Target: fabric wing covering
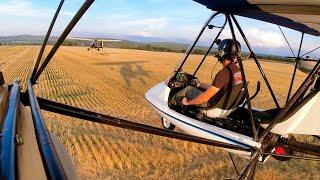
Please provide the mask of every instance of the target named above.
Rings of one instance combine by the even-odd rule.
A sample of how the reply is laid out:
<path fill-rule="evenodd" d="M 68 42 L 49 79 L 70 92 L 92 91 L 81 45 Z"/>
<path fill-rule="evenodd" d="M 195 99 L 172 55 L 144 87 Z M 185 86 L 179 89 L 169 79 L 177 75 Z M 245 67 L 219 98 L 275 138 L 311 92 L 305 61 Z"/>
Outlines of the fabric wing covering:
<path fill-rule="evenodd" d="M 320 0 L 193 0 L 212 10 L 224 13 L 228 13 L 241 16 L 259 20 L 279 25 L 285 27 L 312 35 L 316 36 L 320 36 Z"/>

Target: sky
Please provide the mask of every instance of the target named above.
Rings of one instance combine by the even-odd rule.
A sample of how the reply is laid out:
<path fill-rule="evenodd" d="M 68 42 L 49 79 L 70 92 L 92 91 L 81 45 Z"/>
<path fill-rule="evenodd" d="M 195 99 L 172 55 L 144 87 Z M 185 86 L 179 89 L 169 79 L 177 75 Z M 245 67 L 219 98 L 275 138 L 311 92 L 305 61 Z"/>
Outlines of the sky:
<path fill-rule="evenodd" d="M 213 12 L 205 7 L 190 0 L 96 0 L 71 33 L 70 37 L 96 37 L 128 39 L 135 37 L 152 41 L 161 41 L 170 42 L 191 43 L 196 37 L 204 23 Z M 19 35 L 44 35 L 46 32 L 60 0 L 0 0 L 0 36 Z M 259 53 L 283 55 L 284 56 L 292 56 L 287 44 L 277 26 L 272 24 L 246 18 L 238 17 L 237 18 L 254 50 Z M 85 0 L 66 0 L 53 30 L 52 34 L 58 36 L 63 30 Z M 301 33 L 289 29 L 283 28 L 284 31 L 296 54 L 299 44 Z M 312 36 L 306 35 L 304 39 L 304 44 L 302 48 L 302 53 L 320 46 L 320 38 Z M 211 36 L 206 34 L 203 37 L 203 43 L 206 44 L 214 33 L 213 31 Z M 228 28 L 222 34 L 222 38 L 231 38 Z M 244 43 L 237 32 L 240 42 L 244 47 Z M 313 53 L 311 56 L 319 57 L 319 53 Z M 220 17 L 220 25 L 221 23 L 223 17 Z M 219 23 L 219 17 L 217 19 L 217 26 Z"/>

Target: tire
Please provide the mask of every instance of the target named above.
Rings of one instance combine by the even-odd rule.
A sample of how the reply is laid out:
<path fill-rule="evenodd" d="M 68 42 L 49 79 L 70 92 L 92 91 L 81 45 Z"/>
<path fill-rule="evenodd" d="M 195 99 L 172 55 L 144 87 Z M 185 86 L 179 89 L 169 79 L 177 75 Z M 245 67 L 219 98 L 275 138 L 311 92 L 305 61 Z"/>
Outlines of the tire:
<path fill-rule="evenodd" d="M 276 156 L 272 156 L 273 158 L 279 161 L 288 161 L 292 159 L 291 157 L 286 157 Z M 287 148 L 283 148 L 285 153 L 284 155 L 288 155 L 293 156 L 294 155 L 294 151 Z"/>
<path fill-rule="evenodd" d="M 282 147 L 285 153 L 285 155 L 294 156 L 295 152 L 292 150 L 288 148 L 284 147 Z M 273 158 L 279 161 L 288 161 L 292 159 L 291 157 L 284 157 L 276 156 L 272 156 Z M 295 137 L 293 136 L 292 136 L 288 138 L 292 141 L 296 141 Z"/>
<path fill-rule="evenodd" d="M 174 130 L 175 129 L 175 125 L 169 122 L 169 121 L 162 117 L 161 119 L 163 128 L 169 130 Z"/>

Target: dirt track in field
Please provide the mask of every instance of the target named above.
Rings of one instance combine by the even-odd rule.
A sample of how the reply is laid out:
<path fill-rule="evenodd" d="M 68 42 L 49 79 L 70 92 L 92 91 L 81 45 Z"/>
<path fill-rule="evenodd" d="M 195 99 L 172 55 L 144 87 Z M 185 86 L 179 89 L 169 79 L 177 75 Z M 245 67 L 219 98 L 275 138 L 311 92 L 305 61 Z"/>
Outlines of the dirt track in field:
<path fill-rule="evenodd" d="M 52 133 L 56 134 L 65 145 L 76 167 L 80 179 L 127 179 L 131 178 L 140 179 L 224 179 L 235 175 L 233 169 L 226 152 L 212 147 L 158 137 L 87 122 L 46 112 L 43 112 L 48 126 Z M 38 96 L 75 106 L 151 125 L 160 127 L 159 116 L 149 106 L 144 98 L 144 93 L 154 85 L 167 79 L 182 54 L 119 49 L 105 49 L 101 51 L 88 51 L 84 48 L 76 47 L 62 47 L 54 57 L 47 69 L 42 75 L 35 89 Z M 10 83 L 18 76 L 21 80 L 21 84 L 25 89 L 25 81 L 40 48 L 35 46 L 14 46 L 10 47 L 0 46 L 0 68 L 4 74 L 6 81 Z M 285 163 L 281 163 L 272 159 L 264 165 L 259 165 L 256 175 L 256 179 L 299 179 L 303 178 L 316 179 L 320 178 L 319 172 L 320 166 L 319 162 L 309 162 L 294 160 Z M 261 62 L 281 104 L 285 101 L 293 65 L 271 62 Z M 254 106 L 262 108 L 271 108 L 275 106 L 253 62 L 248 60 L 244 63 L 252 95 L 255 88 L 256 82 L 260 79 L 262 83 L 262 89 L 259 95 L 254 101 Z M 210 73 L 215 61 L 212 57 L 209 62 L 204 64 L 199 73 L 199 78 L 205 82 L 211 82 Z M 184 70 L 191 70 L 194 64 L 199 61 L 200 56 L 192 56 L 193 60 Z M 301 83 L 305 75 L 299 71 L 295 88 Z M 213 75 L 220 69 L 219 65 L 213 71 Z M 244 164 L 244 160 L 237 158 L 240 164 Z"/>

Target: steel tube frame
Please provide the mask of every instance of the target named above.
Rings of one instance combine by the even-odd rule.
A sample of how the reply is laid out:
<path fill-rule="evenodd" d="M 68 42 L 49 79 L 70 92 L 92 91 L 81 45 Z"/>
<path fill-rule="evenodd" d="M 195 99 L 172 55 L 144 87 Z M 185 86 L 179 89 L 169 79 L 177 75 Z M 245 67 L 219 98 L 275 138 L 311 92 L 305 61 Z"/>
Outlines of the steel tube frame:
<path fill-rule="evenodd" d="M 61 9 L 63 4 L 65 0 L 61 0 L 59 5 L 52 20 L 45 37 L 41 47 L 40 51 L 36 60 L 34 64 L 34 67 L 30 78 L 34 78 L 35 75 L 38 69 L 38 67 L 40 63 L 42 56 L 46 46 L 51 33 L 54 25 Z"/>
<path fill-rule="evenodd" d="M 237 57 L 241 73 L 244 83 L 245 95 L 247 102 L 247 104 L 250 116 L 250 120 L 252 128 L 252 136 L 254 140 L 257 140 L 257 131 L 255 125 L 253 116 L 251 103 L 248 89 L 247 85 L 246 81 L 247 83 L 246 77 L 244 71 L 243 63 L 242 62 L 241 57 Z M 227 21 L 228 21 L 232 36 L 234 43 L 236 44 L 237 40 L 235 34 L 232 22 L 230 16 L 231 16 L 230 14 L 226 14 Z M 239 47 L 237 46 L 236 45 L 236 50 L 239 51 Z"/>
<path fill-rule="evenodd" d="M 213 141 L 197 137 L 169 131 L 154 127 L 132 122 L 117 118 L 100 114 L 61 104 L 59 104 L 63 107 L 52 105 L 56 102 L 52 102 L 48 104 L 41 102 L 41 106 L 43 109 L 74 117 L 80 118 L 98 123 L 107 124 L 119 127 L 138 131 L 167 137 L 210 145 L 243 151 L 247 151 L 249 150 L 238 146 Z M 58 164 L 58 167 L 53 167 L 53 170 L 58 170 L 61 168 L 61 164 L 55 155 L 56 153 L 54 148 L 48 131 L 45 127 L 40 111 L 39 105 L 36 97 L 33 91 L 32 86 L 37 80 L 69 33 L 94 1 L 95 0 L 86 0 L 59 38 L 57 42 L 51 50 L 41 66 L 35 74 L 28 82 L 28 95 L 37 134 L 37 138 L 42 155 L 49 152 L 53 154 L 53 158 L 49 162 Z M 261 143 L 270 131 L 284 116 L 300 96 L 303 91 L 309 86 L 310 80 L 315 73 L 320 69 L 320 60 L 312 71 L 296 92 L 288 102 L 282 111 L 277 115 L 275 119 L 263 132 L 259 138 L 259 142 Z M 256 149 L 249 164 L 242 174 L 246 176 L 253 170 L 258 158 L 262 153 L 260 149 Z M 192 45 L 188 49 L 182 63 L 176 73 L 180 70 L 183 65 L 195 46 L 201 35 L 210 21 L 218 13 L 216 13 L 208 21 Z M 60 175 L 60 179 L 65 179 L 65 173 L 62 168 L 62 171 L 51 171 L 51 175 L 49 172 L 49 178 L 56 178 Z M 252 109 L 249 97 L 245 97 L 249 100 L 248 104 L 248 108 L 251 113 L 250 116 L 254 133 L 256 136 L 256 132 L 252 114 Z M 229 13 L 227 16 L 234 41 L 236 41 L 236 39 Z M 240 58 L 239 64 L 245 83 L 246 81 L 244 71 L 241 59 Z M 247 87 L 245 84 L 246 96 L 249 96 Z M 44 155 L 44 161 L 48 162 L 48 161 L 48 156 Z M 46 171 L 50 169 L 49 165 L 45 163 Z M 301 51 L 302 40 L 299 48 Z M 41 132 L 39 134 L 39 128 Z M 63 108 L 64 106 L 68 108 Z"/>
<path fill-rule="evenodd" d="M 271 95 L 275 104 L 278 109 L 280 108 L 280 106 L 278 102 L 270 84 L 263 69 L 260 64 L 257 57 L 256 56 L 250 44 L 237 20 L 234 16 L 235 15 L 231 15 L 232 18 L 235 23 L 235 24 L 247 46 L 260 72 L 260 73 L 264 80 L 265 84 L 266 84 Z"/>
<path fill-rule="evenodd" d="M 320 158 L 312 157 L 297 156 L 287 155 L 282 155 L 271 153 L 261 153 L 264 155 L 268 155 L 282 157 L 292 158 L 297 159 L 304 160 L 319 161 L 320 161 Z"/>
<path fill-rule="evenodd" d="M 278 25 L 279 29 L 281 32 L 290 50 L 294 58 L 295 57 L 296 59 L 296 55 L 295 55 L 291 46 L 285 35 L 282 30 L 280 26 L 281 25 Z"/>
<path fill-rule="evenodd" d="M 303 34 L 302 32 L 301 39 L 298 51 L 297 57 L 295 59 L 296 63 L 295 61 L 295 66 L 292 77 L 291 82 L 290 84 L 288 93 L 286 102 L 287 104 L 289 100 L 291 95 L 292 88 L 295 78 L 297 67 L 300 60 L 300 55 L 303 41 L 304 37 L 304 33 Z"/>
<path fill-rule="evenodd" d="M 1 164 L 1 179 L 16 179 L 16 168 L 17 170 L 16 163 L 16 142 L 15 142 L 17 122 L 18 112 L 19 114 L 20 97 L 19 80 L 15 80 L 12 87 L 10 91 L 9 102 L 7 109 L 7 113 L 4 119 L 4 123 L 3 127 L 1 143 L 1 160 L 0 158 Z"/>
<path fill-rule="evenodd" d="M 195 136 L 185 134 L 172 131 L 170 131 L 139 123 L 133 122 L 119 118 L 111 116 L 105 115 L 90 111 L 71 106 L 66 105 L 61 103 L 55 102 L 37 97 L 41 109 L 52 112 L 64 115 L 81 119 L 97 123 L 109 125 L 117 127 L 136 131 L 165 137 L 193 142 L 197 143 L 225 148 L 242 151 L 251 152 L 251 149 L 247 149 L 239 146 L 220 142 L 206 139 Z"/>
<path fill-rule="evenodd" d="M 66 38 L 77 23 L 89 8 L 95 0 L 86 0 L 73 18 L 60 36 L 59 38 L 43 62 L 39 69 L 31 80 L 32 84 L 35 84 L 37 80 L 48 64 L 58 49 Z"/>
<path fill-rule="evenodd" d="M 204 56 L 201 61 L 197 68 L 193 74 L 194 77 L 202 65 L 204 61 L 210 52 L 212 48 L 221 34 L 224 29 L 226 25 L 227 20 L 225 16 L 225 20 L 222 27 L 218 27 L 220 28 L 220 30 L 212 43 Z"/>
<path fill-rule="evenodd" d="M 249 179 L 249 180 L 253 179 L 255 168 L 258 161 L 259 155 L 260 157 L 261 152 L 260 150 L 256 150 L 253 155 L 248 165 L 244 167 L 240 173 L 240 175 L 236 178 L 239 180 Z"/>
<path fill-rule="evenodd" d="M 240 175 L 238 171 L 237 167 L 234 161 L 232 154 L 230 152 L 228 153 L 233 165 L 237 175 L 238 177 Z"/>
<path fill-rule="evenodd" d="M 302 153 L 316 156 L 320 157 L 320 145 L 313 144 L 301 142 L 289 140 L 289 141 L 284 139 L 280 139 L 280 141 L 278 141 L 278 143 L 280 146 L 288 148 L 296 152 L 298 152 Z"/>
<path fill-rule="evenodd" d="M 185 63 L 195 46 L 203 33 L 206 28 L 213 18 L 219 14 L 221 13 L 219 12 L 215 12 L 217 13 L 213 13 L 204 24 L 200 32 L 196 38 L 191 46 L 189 46 L 189 47 L 185 53 L 184 57 L 182 59 L 180 66 L 179 65 L 178 69 L 174 69 L 177 71 L 175 72 L 173 77 L 175 77 L 181 69 L 182 67 Z M 170 78 L 172 78 L 171 76 Z"/>
<path fill-rule="evenodd" d="M 267 135 L 277 123 L 279 123 L 286 114 L 298 99 L 301 95 L 310 85 L 312 78 L 320 69 L 320 61 L 318 61 L 318 62 L 305 80 L 296 92 L 285 106 L 277 115 L 274 119 L 261 134 L 259 138 L 258 142 L 262 144 L 265 139 Z M 257 162 L 259 157 L 262 153 L 260 149 L 257 149 L 253 155 L 251 159 L 249 164 L 241 171 L 241 175 L 237 177 L 239 178 L 237 179 L 246 179 L 250 173 Z M 292 144 L 290 146 L 294 147 Z"/>
<path fill-rule="evenodd" d="M 302 57 L 311 53 L 319 49 L 320 49 L 320 47 L 316 47 L 318 48 L 314 48 L 314 49 L 309 51 L 302 55 L 300 56 Z"/>
<path fill-rule="evenodd" d="M 310 82 L 312 81 L 314 75 L 317 74 L 320 69 L 320 61 L 318 61 L 316 65 L 315 65 L 313 69 L 309 74 L 305 80 L 298 89 L 285 106 L 277 115 L 274 119 L 261 134 L 259 138 L 259 142 L 262 143 L 265 137 L 277 123 L 279 123 L 286 114 L 290 109 L 296 102 L 298 100 L 302 93 L 304 93 L 306 89 L 310 86 Z"/>
<path fill-rule="evenodd" d="M 67 179 L 67 177 L 59 158 L 53 143 L 49 132 L 46 126 L 42 116 L 38 102 L 33 90 L 32 84 L 30 80 L 28 80 L 27 85 L 28 101 L 31 108 L 31 111 L 35 129 L 36 136 L 39 148 L 42 158 L 43 163 L 46 171 L 46 174 L 49 179 Z"/>

